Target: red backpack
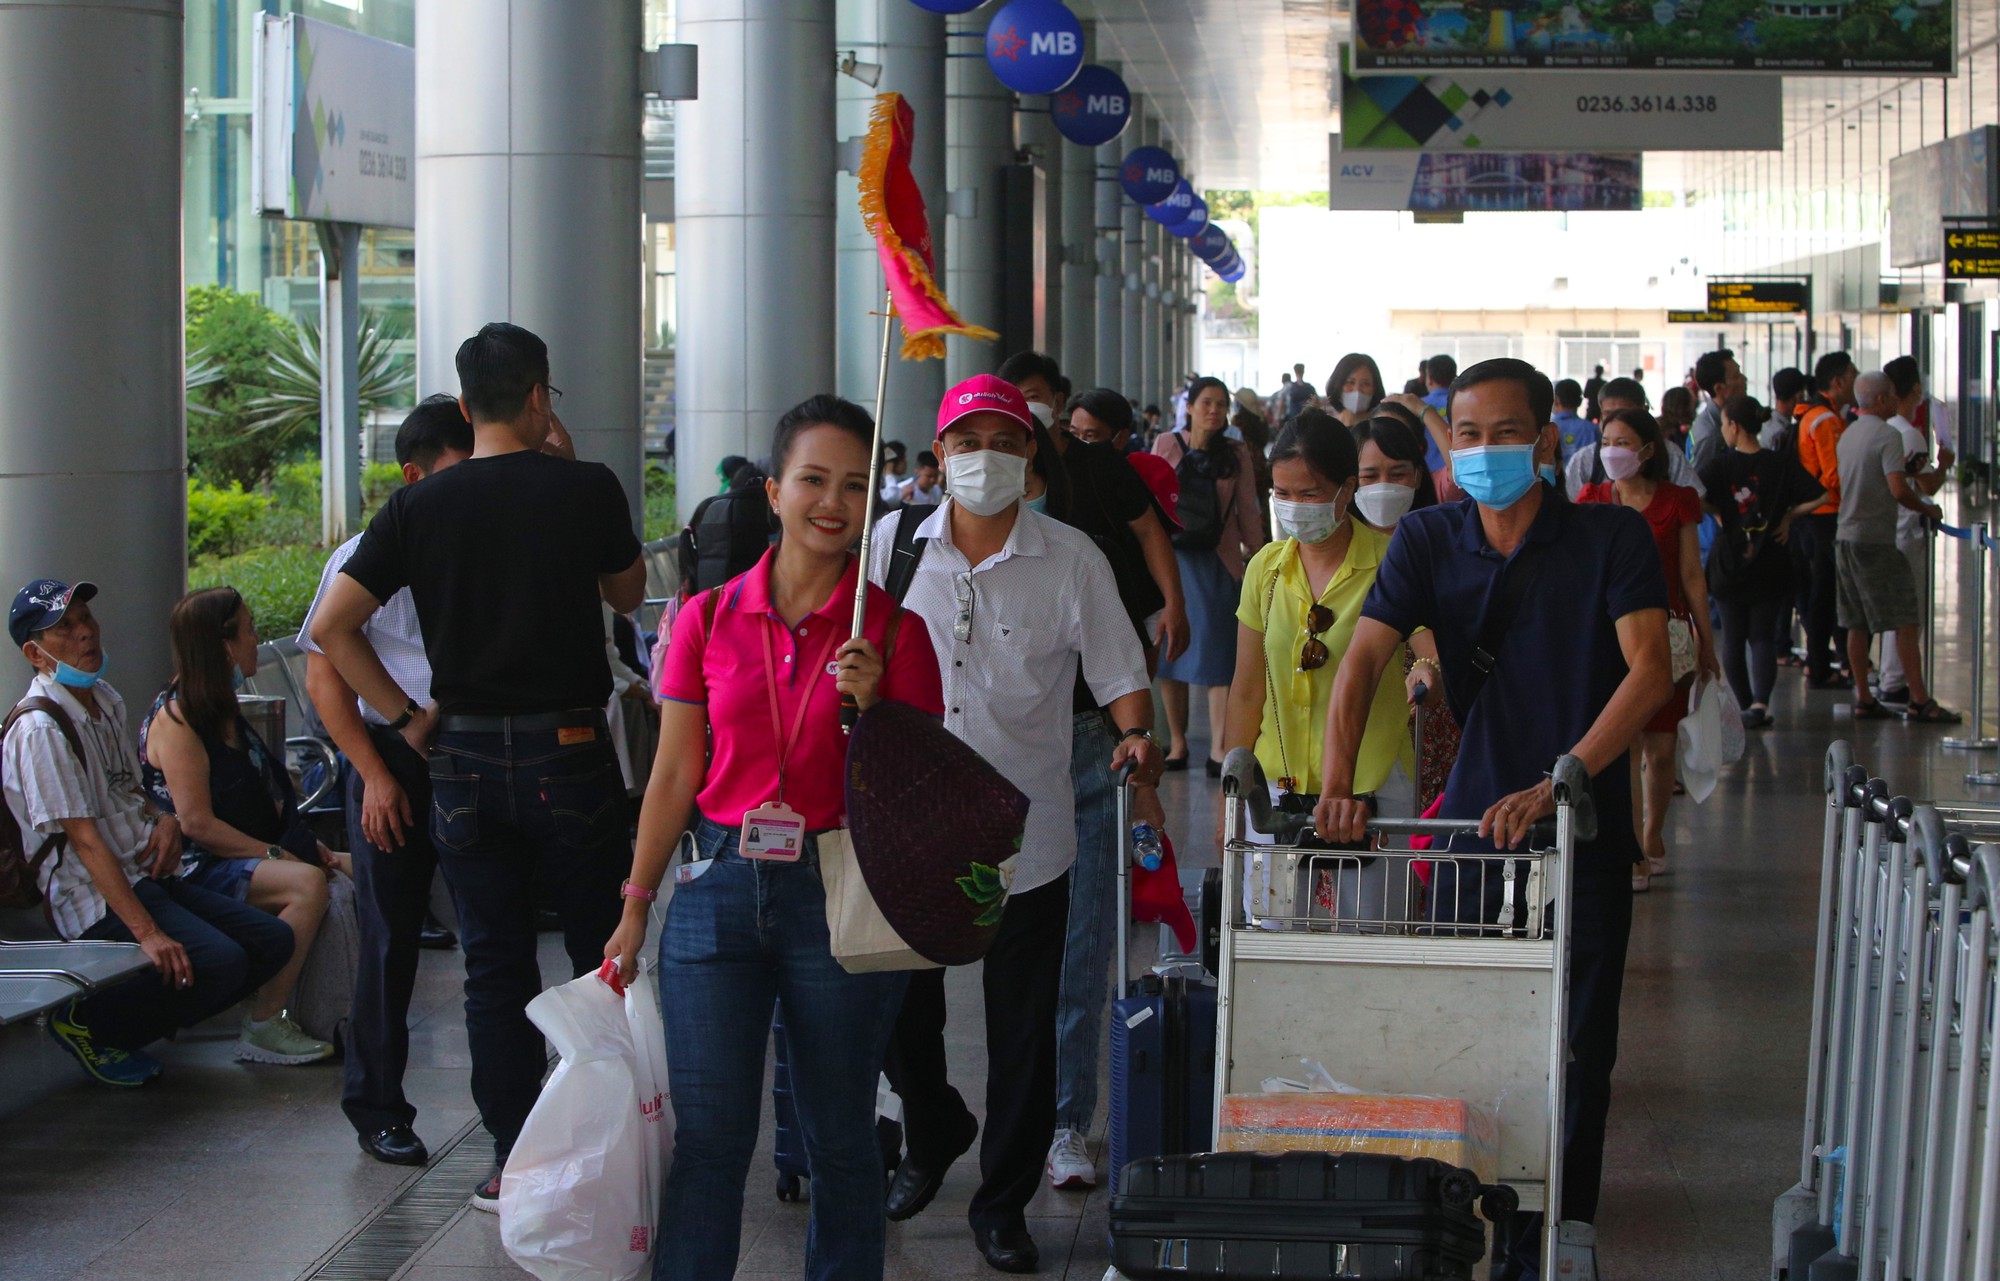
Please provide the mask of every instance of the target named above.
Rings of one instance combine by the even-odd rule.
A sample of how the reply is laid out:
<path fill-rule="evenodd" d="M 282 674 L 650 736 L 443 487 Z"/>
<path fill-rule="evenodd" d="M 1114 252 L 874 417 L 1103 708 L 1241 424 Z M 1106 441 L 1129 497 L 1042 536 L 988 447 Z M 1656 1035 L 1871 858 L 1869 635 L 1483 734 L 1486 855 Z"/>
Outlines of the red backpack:
<path fill-rule="evenodd" d="M 28 853 L 23 833 L 10 808 L 0 799 L 0 908 L 30 908 L 42 904 L 43 896 L 38 885 L 38 871 L 50 857 L 58 856 L 67 844 L 67 836 L 61 833 L 44 837 L 32 854 Z M 52 718 L 81 765 L 88 766 L 76 726 L 59 704 L 45 697 L 31 696 L 13 708 L 0 724 L 0 744 L 22 716 L 32 711 L 41 711 Z M 0 784 L 4 784 L 4 763 L 0 760 Z"/>

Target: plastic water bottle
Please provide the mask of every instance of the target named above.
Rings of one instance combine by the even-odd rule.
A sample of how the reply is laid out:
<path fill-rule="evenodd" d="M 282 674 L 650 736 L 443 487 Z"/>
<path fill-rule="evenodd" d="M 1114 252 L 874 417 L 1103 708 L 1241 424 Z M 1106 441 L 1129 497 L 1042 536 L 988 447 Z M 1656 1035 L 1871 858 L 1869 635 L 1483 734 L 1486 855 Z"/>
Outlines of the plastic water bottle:
<path fill-rule="evenodd" d="M 1131 831 L 1133 863 L 1148 871 L 1156 870 L 1161 866 L 1164 854 L 1160 834 L 1149 822 L 1133 823 Z"/>

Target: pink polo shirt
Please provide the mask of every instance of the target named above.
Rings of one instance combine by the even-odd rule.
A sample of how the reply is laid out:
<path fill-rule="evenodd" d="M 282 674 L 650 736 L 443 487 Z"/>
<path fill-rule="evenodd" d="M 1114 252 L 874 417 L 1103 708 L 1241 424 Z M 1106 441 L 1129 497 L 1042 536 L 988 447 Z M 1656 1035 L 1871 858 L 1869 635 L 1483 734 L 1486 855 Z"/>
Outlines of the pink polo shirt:
<path fill-rule="evenodd" d="M 709 768 L 696 802 L 702 815 L 722 825 L 738 825 L 747 811 L 777 798 L 780 737 L 773 729 L 762 635 L 769 633 L 783 737 L 789 737 L 802 698 L 812 699 L 786 768 L 785 800 L 814 832 L 839 827 L 844 821 L 844 773 L 847 739 L 840 726 L 840 696 L 829 670 L 851 627 L 857 566 L 853 561 L 829 600 L 792 628 L 772 609 L 769 580 L 775 549 L 748 571 L 720 587 L 714 623 L 716 645 L 711 649 L 707 632 L 708 592 L 695 596 L 679 611 L 658 689 L 669 700 L 707 705 L 710 736 Z M 902 617 L 895 649 L 879 690 L 880 696 L 908 704 L 937 717 L 944 715 L 940 676 L 925 621 L 907 611 Z M 871 585 L 863 634 L 880 652 L 896 605 L 887 593 Z M 803 671 L 824 649 L 828 656 L 812 671 Z"/>

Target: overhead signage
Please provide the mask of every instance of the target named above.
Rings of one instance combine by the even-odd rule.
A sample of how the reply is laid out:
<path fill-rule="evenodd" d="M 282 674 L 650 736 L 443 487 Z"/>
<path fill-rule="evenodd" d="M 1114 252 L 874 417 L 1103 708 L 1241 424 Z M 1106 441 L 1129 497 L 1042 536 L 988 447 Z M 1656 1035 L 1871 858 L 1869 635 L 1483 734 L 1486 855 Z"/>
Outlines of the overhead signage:
<path fill-rule="evenodd" d="M 1940 228 L 1948 222 L 1961 219 L 1983 219 L 2000 214 L 2000 128 L 1984 126 L 1897 156 L 1889 161 L 1889 265 L 1896 267 L 1915 267 L 1943 262 L 1946 253 Z"/>
<path fill-rule="evenodd" d="M 1060 0 L 1011 0 L 994 13 L 986 32 L 986 54 L 989 67 L 1007 88 L 1022 94 L 1053 94 L 1070 83 L 1082 68 L 1084 44 L 1081 22 Z"/>
<path fill-rule="evenodd" d="M 1949 223 L 1942 228 L 1945 275 L 1947 279 L 1969 280 L 1982 279 L 2000 279 L 2000 221 L 1990 221 L 1983 224 Z"/>
<path fill-rule="evenodd" d="M 1067 140 L 1080 146 L 1093 147 L 1111 142 L 1122 134 L 1130 121 L 1132 96 L 1123 78 L 1111 69 L 1092 64 L 1084 66 L 1071 81 L 1054 95 L 1051 102 L 1053 124 Z"/>
<path fill-rule="evenodd" d="M 1476 3 L 1471 0 L 1355 0 L 1356 68 L 1365 71 L 1454 68 L 1671 69 L 1855 75 L 1916 74 L 1951 75 L 1954 70 L 1954 4 L 1918 0 L 1894 5 L 1856 0 L 1600 0 Z"/>
<path fill-rule="evenodd" d="M 260 23 L 253 122 L 254 198 L 260 213 L 288 218 L 403 228 L 415 226 L 415 65 L 413 48 L 293 14 Z"/>
<path fill-rule="evenodd" d="M 1634 211 L 1642 207 L 1642 158 L 1635 154 L 1561 153 L 1411 152 L 1348 151 L 1335 135 L 1330 161 L 1329 208 L 1338 211 L 1369 210 L 1406 210 L 1424 212 Z"/>
<path fill-rule="evenodd" d="M 1184 239 L 1191 238 L 1203 230 L 1209 223 L 1209 211 L 1206 202 L 1198 195 L 1194 195 L 1189 208 L 1181 221 L 1167 226 L 1169 233 Z"/>
<path fill-rule="evenodd" d="M 1137 204 L 1149 206 L 1167 198 L 1181 181 L 1181 172 L 1178 164 L 1170 153 L 1158 146 L 1141 146 L 1127 153 L 1120 168 L 1120 182 L 1125 194 Z"/>
<path fill-rule="evenodd" d="M 1731 318 L 1760 314 L 1790 314 L 1807 312 L 1810 305 L 1810 283 L 1804 278 L 1764 278 L 1712 279 L 1707 282 L 1707 311 L 1725 314 Z"/>
<path fill-rule="evenodd" d="M 1666 314 L 1668 324 L 1720 324 L 1729 322 L 1731 317 L 1722 312 L 1705 310 L 1694 311 L 1688 310 L 1669 310 Z"/>
<path fill-rule="evenodd" d="M 1190 239 L 1190 249 L 1198 257 L 1207 262 L 1219 261 L 1223 255 L 1229 251 L 1231 242 L 1227 234 L 1220 228 L 1211 223 Z"/>
<path fill-rule="evenodd" d="M 1344 149 L 1361 150 L 1632 152 L 1654 150 L 1778 150 L 1782 148 L 1782 77 L 1639 72 L 1564 76 L 1468 71 L 1427 75 L 1343 76 L 1341 126 Z"/>
<path fill-rule="evenodd" d="M 1146 207 L 1145 212 L 1148 217 L 1164 226 L 1172 226 L 1181 222 L 1191 213 L 1195 196 L 1188 179 L 1182 178 L 1168 196 L 1160 201 Z"/>

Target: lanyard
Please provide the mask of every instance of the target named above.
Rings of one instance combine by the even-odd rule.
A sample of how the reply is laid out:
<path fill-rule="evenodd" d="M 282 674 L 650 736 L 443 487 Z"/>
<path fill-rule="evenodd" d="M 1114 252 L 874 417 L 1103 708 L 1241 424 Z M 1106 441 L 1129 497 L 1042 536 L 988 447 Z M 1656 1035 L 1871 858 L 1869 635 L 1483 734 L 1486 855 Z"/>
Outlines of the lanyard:
<path fill-rule="evenodd" d="M 813 661 L 811 674 L 801 695 L 789 736 L 783 733 L 779 703 L 776 669 L 768 619 L 767 624 L 761 631 L 771 719 L 775 744 L 778 748 L 778 800 L 783 801 L 785 773 L 787 761 L 801 734 L 811 696 L 821 671 L 838 635 L 838 628 L 832 628 Z"/>

